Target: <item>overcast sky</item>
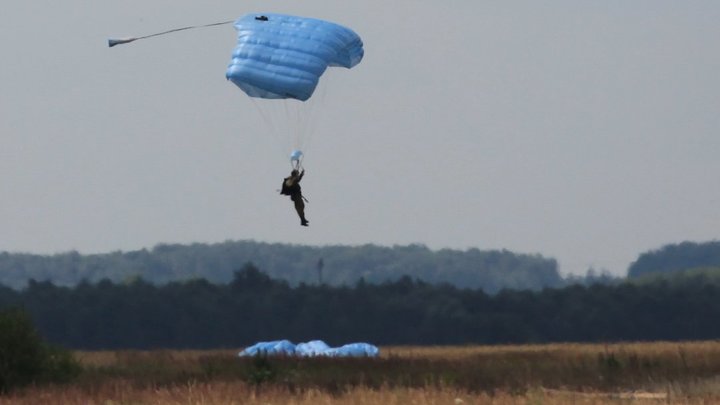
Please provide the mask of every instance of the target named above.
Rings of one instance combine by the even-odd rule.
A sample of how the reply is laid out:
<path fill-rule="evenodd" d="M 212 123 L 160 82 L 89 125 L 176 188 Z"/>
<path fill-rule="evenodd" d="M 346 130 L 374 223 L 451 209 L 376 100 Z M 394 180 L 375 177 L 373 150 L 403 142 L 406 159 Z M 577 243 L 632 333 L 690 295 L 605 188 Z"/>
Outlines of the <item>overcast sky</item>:
<path fill-rule="evenodd" d="M 640 253 L 674 242 L 716 240 L 720 223 L 720 1 L 495 1 L 473 0 L 253 1 L 127 0 L 112 2 L 89 0 L 11 0 L 0 15 L 0 136 L 0 251 L 46 253 L 74 250 L 91 253 L 150 248 L 157 244 L 249 240 L 316 245 L 399 244 L 420 243 L 434 249 L 502 249 L 557 258 L 562 272 L 584 273 L 589 266 L 622 274 Z M 352 70 L 332 69 L 314 108 L 305 153 L 308 228 L 302 228 L 289 200 L 275 192 L 291 167 L 285 156 L 292 146 L 272 129 L 269 121 L 288 119 L 264 112 L 224 76 L 236 38 L 232 25 L 177 33 L 108 49 L 108 37 L 143 35 L 178 27 L 234 19 L 248 12 L 277 12 L 331 20 L 354 29 L 365 41 L 365 60 Z"/>

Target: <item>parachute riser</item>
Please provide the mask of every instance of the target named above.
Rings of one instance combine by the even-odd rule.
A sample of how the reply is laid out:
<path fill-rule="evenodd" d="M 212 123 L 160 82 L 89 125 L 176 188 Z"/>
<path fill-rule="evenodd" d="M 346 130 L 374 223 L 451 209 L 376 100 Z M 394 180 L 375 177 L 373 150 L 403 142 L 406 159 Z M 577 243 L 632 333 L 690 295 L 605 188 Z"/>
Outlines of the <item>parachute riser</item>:
<path fill-rule="evenodd" d="M 300 171 L 303 169 L 302 162 L 303 159 L 301 157 L 299 160 L 295 160 L 291 161 L 291 166 L 293 170 L 297 170 Z"/>
<path fill-rule="evenodd" d="M 302 169 L 302 162 L 304 158 L 304 156 L 303 152 L 297 149 L 291 152 L 290 157 L 290 162 L 293 170 L 298 170 L 298 171 Z"/>

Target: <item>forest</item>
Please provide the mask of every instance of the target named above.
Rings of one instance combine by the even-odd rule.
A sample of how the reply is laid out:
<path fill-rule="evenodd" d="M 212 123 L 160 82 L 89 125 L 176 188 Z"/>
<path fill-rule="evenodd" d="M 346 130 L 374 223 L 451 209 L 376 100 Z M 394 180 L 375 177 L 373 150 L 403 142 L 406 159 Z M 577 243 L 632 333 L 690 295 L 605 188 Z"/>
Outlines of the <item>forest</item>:
<path fill-rule="evenodd" d="M 140 279 L 118 284 L 106 279 L 97 283 L 83 282 L 74 287 L 56 286 L 49 282 L 31 281 L 26 289 L 19 291 L 6 287 L 0 289 L 0 308 L 21 307 L 30 314 L 42 335 L 52 343 L 76 349 L 239 348 L 255 342 L 286 338 L 295 341 L 321 339 L 333 345 L 364 341 L 380 345 L 434 345 L 681 340 L 716 339 L 720 334 L 720 285 L 719 278 L 705 275 L 720 273 L 719 267 L 669 280 L 664 278 L 640 283 L 626 282 L 615 285 L 572 286 L 558 289 L 549 288 L 538 291 L 503 290 L 492 296 L 478 289 L 461 289 L 449 284 L 431 284 L 406 276 L 394 281 L 373 284 L 360 280 L 353 286 L 306 285 L 291 286 L 285 281 L 272 278 L 248 262 L 227 284 L 214 284 L 202 279 L 155 285 Z"/>
<path fill-rule="evenodd" d="M 94 283 L 105 279 L 118 283 L 127 282 L 138 277 L 150 283 L 161 285 L 169 282 L 203 279 L 213 283 L 228 283 L 243 263 L 252 262 L 273 278 L 285 280 L 292 286 L 323 283 L 334 286 L 353 285 L 361 278 L 370 284 L 397 280 L 407 274 L 429 283 L 446 283 L 465 288 L 480 288 L 491 294 L 502 289 L 538 289 L 563 286 L 565 281 L 559 274 L 556 260 L 536 254 L 519 254 L 504 250 L 488 250 L 470 249 L 463 251 L 446 249 L 434 251 L 422 245 L 384 247 L 375 245 L 322 247 L 263 243 L 251 241 L 228 241 L 214 244 L 158 245 L 149 250 L 84 255 L 74 251 L 49 255 L 0 252 L 0 284 L 19 289 L 25 287 L 29 279 L 49 281 L 58 286 L 73 286 L 83 281 Z"/>
<path fill-rule="evenodd" d="M 720 241 L 715 241 L 700 243 L 686 241 L 678 244 L 672 244 L 666 245 L 659 249 L 644 253 L 638 257 L 639 258 L 628 267 L 628 278 L 637 278 L 649 275 L 666 274 L 690 269 L 716 266 L 720 266 Z"/>
<path fill-rule="evenodd" d="M 295 341 L 322 339 L 334 346 L 361 340 L 381 345 L 485 344 L 718 339 L 719 335 L 720 242 L 672 244 L 643 254 L 630 266 L 627 279 L 589 272 L 585 277 L 559 277 L 555 260 L 535 255 L 520 255 L 505 251 L 433 251 L 420 245 L 386 248 L 369 245 L 356 247 L 313 247 L 242 242 L 229 242 L 212 245 L 160 245 L 150 250 L 84 256 L 76 252 L 47 256 L 1 252 L 0 258 L 0 309 L 20 307 L 30 315 L 42 334 L 52 343 L 77 349 L 234 348 L 260 341 L 286 338 Z"/>
<path fill-rule="evenodd" d="M 560 288 L 571 285 L 611 284 L 620 282 L 626 277 L 614 276 L 602 269 L 587 269 L 586 274 L 560 276 L 556 259 L 534 254 L 523 254 L 502 250 L 482 250 L 475 248 L 462 251 L 449 249 L 432 250 L 422 245 L 384 247 L 373 245 L 351 246 L 309 246 L 265 243 L 250 241 L 227 241 L 222 243 L 181 245 L 160 244 L 151 249 L 126 252 L 119 251 L 102 254 L 81 254 L 75 251 L 48 255 L 0 252 L 0 283 L 18 290 L 27 286 L 28 280 L 49 281 L 58 286 L 74 286 L 82 282 L 96 283 L 104 279 L 121 284 L 140 278 L 155 285 L 203 278 L 211 283 L 229 283 L 234 273 L 245 263 L 251 262 L 273 278 L 287 281 L 292 286 L 304 284 L 326 284 L 332 286 L 351 286 L 361 279 L 371 284 L 397 280 L 406 275 L 431 283 L 447 283 L 460 288 L 480 289 L 491 294 L 507 289 L 537 291 L 546 288 Z M 685 242 L 642 253 L 629 267 L 627 277 L 634 278 L 692 268 L 720 266 L 720 241 L 703 242 Z"/>

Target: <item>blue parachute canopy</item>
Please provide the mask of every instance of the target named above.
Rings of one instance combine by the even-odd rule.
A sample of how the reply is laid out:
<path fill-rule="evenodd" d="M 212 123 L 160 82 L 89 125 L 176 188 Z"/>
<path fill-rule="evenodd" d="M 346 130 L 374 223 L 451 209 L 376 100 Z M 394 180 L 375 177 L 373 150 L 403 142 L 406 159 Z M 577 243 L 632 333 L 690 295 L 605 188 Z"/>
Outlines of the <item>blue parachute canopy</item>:
<path fill-rule="evenodd" d="M 297 346 L 288 340 L 277 340 L 279 341 L 259 342 L 245 349 L 240 355 L 251 356 L 260 354 L 261 355 L 291 355 L 295 354 L 295 347 Z"/>
<path fill-rule="evenodd" d="M 379 349 L 374 345 L 362 342 L 348 344 L 334 348 L 329 346 L 321 340 L 315 340 L 298 344 L 296 345 L 287 340 L 276 340 L 278 341 L 259 342 L 242 350 L 239 354 L 240 357 L 263 355 L 313 357 L 323 356 L 326 357 L 377 357 L 379 354 Z"/>
<path fill-rule="evenodd" d="M 277 14 L 248 14 L 238 19 L 234 25 L 237 32 L 237 45 L 233 52 L 232 59 L 225 76 L 251 97 L 275 99 L 290 98 L 304 101 L 311 97 L 321 76 L 329 66 L 339 66 L 351 69 L 362 60 L 364 53 L 362 39 L 350 29 L 327 21 L 316 19 Z"/>

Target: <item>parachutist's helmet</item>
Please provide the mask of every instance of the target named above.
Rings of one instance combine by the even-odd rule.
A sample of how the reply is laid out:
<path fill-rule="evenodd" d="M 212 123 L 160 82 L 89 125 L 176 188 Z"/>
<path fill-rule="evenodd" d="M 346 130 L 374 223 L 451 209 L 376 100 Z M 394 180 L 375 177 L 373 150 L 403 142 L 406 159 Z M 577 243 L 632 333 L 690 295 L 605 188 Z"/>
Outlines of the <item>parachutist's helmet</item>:
<path fill-rule="evenodd" d="M 291 175 L 293 176 L 297 176 L 299 174 L 298 170 L 292 170 Z"/>

